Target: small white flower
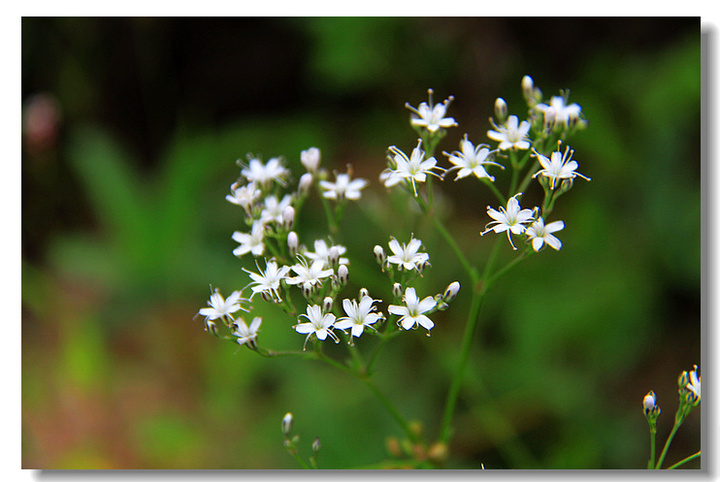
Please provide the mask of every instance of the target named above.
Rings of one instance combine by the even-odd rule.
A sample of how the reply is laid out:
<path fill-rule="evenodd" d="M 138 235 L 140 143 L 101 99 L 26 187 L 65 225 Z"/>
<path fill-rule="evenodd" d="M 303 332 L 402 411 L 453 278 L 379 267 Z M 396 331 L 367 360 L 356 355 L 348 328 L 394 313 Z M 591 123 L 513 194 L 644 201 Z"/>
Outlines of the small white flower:
<path fill-rule="evenodd" d="M 689 382 L 685 387 L 693 394 L 694 404 L 700 403 L 701 395 L 701 378 L 698 374 L 697 366 L 694 366 L 694 370 L 689 373 Z"/>
<path fill-rule="evenodd" d="M 525 233 L 532 242 L 533 249 L 537 252 L 541 249 L 545 242 L 555 250 L 560 250 L 562 246 L 562 242 L 556 237 L 551 234 L 552 233 L 563 229 L 564 225 L 563 221 L 554 221 L 547 225 L 544 224 L 544 220 L 542 218 L 538 218 L 526 229 Z"/>
<path fill-rule="evenodd" d="M 276 300 L 280 300 L 279 292 L 280 282 L 287 277 L 290 270 L 289 266 L 283 266 L 279 268 L 275 260 L 266 262 L 266 269 L 264 272 L 258 267 L 259 274 L 243 269 L 250 277 L 254 281 L 251 283 L 252 291 L 251 300 L 255 293 L 266 293 Z"/>
<path fill-rule="evenodd" d="M 455 151 L 451 153 L 443 152 L 454 166 L 447 171 L 449 172 L 456 169 L 459 170 L 455 179 L 456 181 L 467 176 L 474 175 L 479 179 L 485 177 L 494 182 L 494 177 L 488 174 L 485 169 L 484 165 L 495 165 L 505 169 L 501 164 L 487 160 L 491 152 L 486 145 L 480 144 L 476 147 L 467 139 L 467 134 L 465 134 L 464 139 L 460 141 L 460 151 Z"/>
<path fill-rule="evenodd" d="M 343 173 L 339 174 L 336 174 L 336 182 L 334 183 L 327 181 L 320 181 L 320 186 L 324 189 L 323 196 L 328 199 L 333 199 L 340 200 L 344 199 L 357 200 L 361 197 L 361 190 L 367 186 L 368 182 L 364 179 L 357 179 L 351 180 L 350 174 Z"/>
<path fill-rule="evenodd" d="M 534 174 L 533 178 L 541 175 L 549 178 L 551 183 L 551 189 L 555 189 L 555 185 L 559 179 L 573 179 L 577 176 L 589 181 L 592 179 L 574 171 L 579 167 L 577 162 L 571 159 L 574 152 L 568 145 L 564 154 L 560 152 L 560 148 L 561 142 L 558 142 L 558 150 L 551 153 L 550 159 L 534 150 L 533 151 L 543 169 Z"/>
<path fill-rule="evenodd" d="M 409 271 L 414 269 L 419 271 L 429 260 L 429 255 L 418 251 L 422 245 L 422 242 L 411 235 L 411 239 L 407 244 L 403 243 L 402 246 L 394 237 L 389 241 L 389 246 L 393 254 L 387 257 L 387 264 L 396 264 L 400 267 Z"/>
<path fill-rule="evenodd" d="M 383 318 L 382 313 L 374 313 L 376 307 L 371 305 L 380 300 L 374 300 L 369 296 L 366 295 L 361 298 L 359 303 L 355 300 L 343 299 L 343 308 L 347 316 L 339 318 L 335 324 L 335 328 L 342 330 L 351 329 L 351 335 L 354 337 L 360 337 L 363 332 L 365 327 L 373 328 L 370 326 Z"/>
<path fill-rule="evenodd" d="M 218 289 L 215 289 L 208 302 L 209 307 L 203 308 L 199 310 L 198 314 L 204 316 L 206 322 L 220 318 L 227 317 L 232 320 L 234 320 L 232 314 L 240 310 L 247 311 L 239 304 L 243 301 L 240 291 L 235 291 L 225 299 L 223 298 Z"/>
<path fill-rule="evenodd" d="M 453 99 L 452 95 L 442 103 L 433 105 L 432 96 L 434 90 L 428 89 L 429 99 L 429 103 L 423 102 L 416 109 L 406 102 L 406 107 L 418 116 L 413 115 L 411 119 L 411 125 L 416 126 L 425 127 L 429 132 L 433 133 L 442 128 L 458 126 L 453 117 L 445 117 L 446 112 L 449 105 Z"/>
<path fill-rule="evenodd" d="M 249 184 L 239 187 L 236 183 L 231 186 L 231 194 L 226 196 L 226 200 L 242 207 L 249 212 L 254 202 L 258 199 L 261 194 L 261 192 L 256 186 L 254 182 L 250 182 Z"/>
<path fill-rule="evenodd" d="M 418 139 L 418 144 L 413 150 L 410 158 L 403 152 L 395 146 L 390 146 L 389 149 L 394 155 L 393 160 L 396 167 L 386 169 L 380 176 L 386 187 L 391 187 L 404 180 L 409 181 L 412 185 L 415 197 L 417 197 L 417 193 L 416 182 L 425 182 L 428 174 L 441 178 L 443 177 L 432 170 L 444 171 L 444 169 L 436 166 L 437 161 L 433 156 L 425 160 L 425 153 L 420 147 L 422 143 L 422 139 Z"/>
<path fill-rule="evenodd" d="M 518 193 L 509 199 L 506 208 L 500 207 L 499 211 L 488 206 L 487 211 L 489 216 L 495 220 L 487 224 L 486 230 L 479 234 L 482 236 L 492 230 L 496 233 L 507 232 L 508 239 L 513 249 L 517 249 L 512 242 L 511 233 L 518 235 L 524 233 L 526 229 L 526 224 L 532 221 L 534 214 L 534 210 L 528 209 L 521 209 L 519 203 L 516 198 L 523 193 Z"/>
<path fill-rule="evenodd" d="M 279 202 L 277 197 L 273 195 L 268 196 L 263 200 L 264 207 L 261 213 L 260 220 L 263 223 L 275 222 L 281 224 L 283 223 L 283 213 L 286 208 L 292 204 L 292 196 L 288 194 L 284 196 Z"/>
<path fill-rule="evenodd" d="M 247 343 L 250 347 L 254 347 L 255 345 L 257 334 L 262 321 L 261 317 L 255 317 L 249 327 L 242 318 L 238 318 L 233 325 L 232 335 L 237 337 L 237 343 L 242 345 Z"/>
<path fill-rule="evenodd" d="M 534 107 L 545 115 L 549 112 L 552 112 L 555 124 L 562 124 L 566 127 L 573 121 L 577 121 L 580 117 L 581 107 L 575 103 L 567 105 L 564 97 L 560 96 L 553 96 L 549 104 L 539 104 Z"/>
<path fill-rule="evenodd" d="M 319 149 L 315 147 L 310 148 L 302 151 L 300 156 L 301 158 L 301 162 L 305 167 L 309 173 L 315 173 L 319 166 L 321 158 L 321 153 Z"/>
<path fill-rule="evenodd" d="M 421 301 L 417 296 L 414 288 L 408 287 L 405 292 L 403 299 L 405 306 L 393 305 L 388 306 L 388 312 L 402 317 L 397 321 L 405 330 L 409 330 L 419 325 L 423 327 L 429 331 L 434 327 L 434 323 L 424 314 L 436 307 L 436 300 L 432 296 L 428 296 Z"/>
<path fill-rule="evenodd" d="M 506 150 L 510 149 L 523 150 L 530 148 L 530 143 L 528 137 L 528 133 L 531 126 L 529 122 L 524 119 L 520 124 L 517 116 L 511 114 L 505 124 L 498 126 L 492 123 L 496 130 L 489 130 L 486 135 L 493 140 L 499 142 L 498 150 Z"/>
<path fill-rule="evenodd" d="M 323 341 L 329 336 L 337 343 L 339 342 L 338 338 L 332 331 L 335 320 L 335 315 L 328 313 L 323 314 L 321 307 L 318 305 L 308 305 L 306 309 L 307 314 L 302 314 L 299 316 L 307 318 L 308 322 L 298 324 L 294 327 L 297 333 L 303 334 L 307 334 L 303 349 L 304 351 L 308 340 L 314 334 L 318 340 Z"/>
<path fill-rule="evenodd" d="M 332 265 L 331 258 L 331 250 L 335 247 L 338 257 L 346 252 L 346 247 L 339 245 L 332 245 L 328 246 L 324 240 L 320 239 L 315 241 L 314 244 L 315 252 L 305 252 L 303 255 L 313 261 L 322 260 L 324 268 L 330 268 Z M 337 262 L 341 265 L 345 265 L 349 263 L 349 259 L 344 257 L 339 257 Z"/>
<path fill-rule="evenodd" d="M 240 257 L 248 253 L 252 253 L 255 256 L 259 256 L 263 254 L 264 250 L 264 226 L 262 222 L 256 220 L 253 224 L 249 234 L 236 231 L 232 234 L 232 239 L 241 244 L 233 250 L 233 255 Z"/>
<path fill-rule="evenodd" d="M 301 287 L 308 289 L 317 284 L 322 283 L 322 279 L 330 276 L 334 273 L 332 269 L 324 269 L 325 262 L 321 260 L 315 260 L 309 267 L 303 258 L 300 263 L 296 264 L 291 267 L 296 276 L 288 278 L 286 282 L 291 285 L 302 285 Z"/>
<path fill-rule="evenodd" d="M 265 165 L 258 158 L 251 158 L 248 165 L 241 170 L 241 174 L 250 182 L 254 182 L 266 187 L 274 180 L 284 186 L 284 178 L 289 175 L 290 171 L 282 165 L 280 158 L 271 158 Z"/>

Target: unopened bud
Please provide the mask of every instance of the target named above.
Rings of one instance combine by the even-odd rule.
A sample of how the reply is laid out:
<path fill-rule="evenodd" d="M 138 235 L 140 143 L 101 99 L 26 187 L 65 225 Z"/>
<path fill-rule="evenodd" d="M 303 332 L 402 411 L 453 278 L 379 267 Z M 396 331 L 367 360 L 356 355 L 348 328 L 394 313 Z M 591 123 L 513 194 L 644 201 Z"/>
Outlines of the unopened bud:
<path fill-rule="evenodd" d="M 339 248 L 336 246 L 331 246 L 328 251 L 328 261 L 330 268 L 334 270 L 338 268 L 339 264 L 340 254 Z"/>
<path fill-rule="evenodd" d="M 293 419 L 293 415 L 289 412 L 283 417 L 281 425 L 282 432 L 285 437 L 289 437 L 290 433 L 292 429 Z"/>
<path fill-rule="evenodd" d="M 300 177 L 298 187 L 298 191 L 303 194 L 309 190 L 312 185 L 313 181 L 313 175 L 309 173 L 305 173 Z"/>
<path fill-rule="evenodd" d="M 346 265 L 340 265 L 337 271 L 337 274 L 338 280 L 341 286 L 343 286 L 348 282 L 349 278 L 349 271 Z"/>
<path fill-rule="evenodd" d="M 361 299 L 365 297 L 369 297 L 369 291 L 365 288 L 364 287 L 359 290 L 359 295 L 358 293 L 359 299 Z"/>
<path fill-rule="evenodd" d="M 401 298 L 402 296 L 402 285 L 399 283 L 394 283 L 392 287 L 393 296 L 396 298 Z"/>
<path fill-rule="evenodd" d="M 328 296 L 323 299 L 323 301 L 322 308 L 324 313 L 330 313 L 332 310 L 334 301 L 333 298 Z"/>
<path fill-rule="evenodd" d="M 533 80 L 530 76 L 526 75 L 522 79 L 521 84 L 523 95 L 528 103 L 533 99 L 534 85 Z"/>
<path fill-rule="evenodd" d="M 312 173 L 316 172 L 319 166 L 321 158 L 321 153 L 319 149 L 315 147 L 310 148 L 302 151 L 300 156 L 302 163 L 308 171 L 308 172 Z"/>
<path fill-rule="evenodd" d="M 448 285 L 441 299 L 445 302 L 450 302 L 455 298 L 458 293 L 460 288 L 460 283 L 457 281 L 455 281 Z"/>
<path fill-rule="evenodd" d="M 386 255 L 384 250 L 382 246 L 378 245 L 376 245 L 373 250 L 376 261 L 382 266 L 385 263 L 386 259 Z"/>
<path fill-rule="evenodd" d="M 643 399 L 643 408 L 646 416 L 653 412 L 656 407 L 656 397 L 655 392 L 651 390 Z"/>
<path fill-rule="evenodd" d="M 555 126 L 556 116 L 556 110 L 552 107 L 548 107 L 544 113 L 544 128 L 548 131 L 552 131 Z"/>
<path fill-rule="evenodd" d="M 295 209 L 291 206 L 286 206 L 282 213 L 283 224 L 283 228 L 288 230 L 292 228 L 294 223 L 295 217 Z"/>
<path fill-rule="evenodd" d="M 320 451 L 321 447 L 321 443 L 319 437 L 316 437 L 312 445 L 312 450 L 314 454 L 316 454 Z"/>
<path fill-rule="evenodd" d="M 205 328 L 204 330 L 212 335 L 217 337 L 218 336 L 218 332 L 217 325 L 212 321 L 209 320 L 205 322 Z"/>
<path fill-rule="evenodd" d="M 495 115 L 499 123 L 504 123 L 507 118 L 508 109 L 506 103 L 503 98 L 498 97 L 495 102 Z"/>
<path fill-rule="evenodd" d="M 291 257 L 295 257 L 297 254 L 299 246 L 299 239 L 297 233 L 291 230 L 287 237 L 287 242 L 290 254 Z"/>

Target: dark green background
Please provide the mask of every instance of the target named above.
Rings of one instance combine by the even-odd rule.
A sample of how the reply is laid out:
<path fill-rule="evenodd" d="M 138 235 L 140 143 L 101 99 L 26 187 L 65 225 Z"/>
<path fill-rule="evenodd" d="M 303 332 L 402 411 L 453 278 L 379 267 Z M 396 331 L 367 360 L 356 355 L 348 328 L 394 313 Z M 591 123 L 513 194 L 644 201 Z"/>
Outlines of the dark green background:
<path fill-rule="evenodd" d="M 23 468 L 297 468 L 281 445 L 280 419 L 292 410 L 305 456 L 315 435 L 322 439 L 321 468 L 367 467 L 386 458 L 385 438 L 402 433 L 364 386 L 325 366 L 296 359 L 267 360 L 207 336 L 195 314 L 207 301 L 209 283 L 227 293 L 247 283 L 241 268 L 253 262 L 232 257 L 231 232 L 241 226 L 237 209 L 223 199 L 239 171 L 233 162 L 250 151 L 268 157 L 284 155 L 297 173 L 301 149 L 320 147 L 325 165 L 344 171 L 347 162 L 371 183 L 361 202 L 347 208 L 342 241 L 366 265 L 352 281 L 373 288 L 371 246 L 414 231 L 425 243 L 433 264 L 422 285 L 440 291 L 450 280 L 466 281 L 452 254 L 420 219 L 403 215 L 390 232 L 367 223 L 371 200 L 389 201 L 378 179 L 389 144 L 409 152 L 416 143 L 405 102 L 417 106 L 434 87 L 437 101 L 455 95 L 450 113 L 458 122 L 439 147 L 451 152 L 465 132 L 475 143 L 484 138 L 495 97 L 505 97 L 513 114 L 524 115 L 519 80 L 528 73 L 548 97 L 568 87 L 590 125 L 571 141 L 581 173 L 590 177 L 561 199 L 554 214 L 565 221 L 562 252 L 542 252 L 501 281 L 485 305 L 457 414 L 449 468 L 643 468 L 648 454 L 647 425 L 640 409 L 643 395 L 654 388 L 662 408 L 658 438 L 660 446 L 669 431 L 677 401 L 676 376 L 700 361 L 701 200 L 700 195 L 700 24 L 698 18 L 202 18 L 25 18 L 22 22 L 22 105 L 41 92 L 53 95 L 63 112 L 55 141 L 39 146 L 25 136 L 22 164 L 23 336 Z M 419 420 L 434 437 L 459 345 L 470 294 L 465 289 L 450 310 L 438 315 L 431 339 L 414 332 L 384 352 L 377 381 L 406 415 Z M 470 180 L 439 184 L 445 203 L 445 221 L 474 261 L 485 260 L 490 240 L 477 235 L 487 222 L 486 207 L 493 197 Z M 700 409 L 695 409 L 678 434 L 666 460 L 672 463 L 700 449 Z M 266 318 L 260 338 L 271 345 L 299 348 L 302 337 Z M 402 212 L 404 204 L 394 197 L 377 212 Z M 317 226 L 307 217 L 309 233 Z"/>

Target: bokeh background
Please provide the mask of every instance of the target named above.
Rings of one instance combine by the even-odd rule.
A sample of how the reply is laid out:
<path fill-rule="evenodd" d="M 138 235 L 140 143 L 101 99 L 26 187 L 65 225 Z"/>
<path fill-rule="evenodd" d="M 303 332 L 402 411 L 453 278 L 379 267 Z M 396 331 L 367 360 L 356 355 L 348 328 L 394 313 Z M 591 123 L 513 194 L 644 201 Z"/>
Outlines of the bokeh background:
<path fill-rule="evenodd" d="M 677 375 L 700 361 L 701 200 L 700 195 L 700 24 L 697 18 L 26 18 L 22 19 L 22 464 L 25 469 L 235 469 L 298 468 L 281 444 L 280 419 L 292 410 L 305 456 L 316 435 L 322 440 L 322 468 L 364 468 L 387 459 L 386 438 L 402 433 L 363 385 L 323 365 L 295 359 L 266 359 L 207 335 L 195 315 L 207 300 L 209 283 L 227 293 L 244 285 L 252 259 L 235 259 L 230 234 L 241 226 L 237 208 L 223 200 L 239 171 L 234 162 L 249 152 L 283 157 L 300 173 L 299 151 L 317 145 L 327 166 L 344 171 L 346 163 L 372 183 L 361 202 L 347 207 L 342 240 L 351 252 L 367 253 L 367 274 L 353 277 L 354 285 L 382 289 L 373 274 L 372 246 L 414 232 L 425 242 L 434 265 L 422 281 L 427 289 L 441 290 L 450 280 L 466 281 L 450 253 L 420 217 L 404 215 L 406 204 L 388 196 L 377 180 L 389 144 L 410 152 L 416 140 L 404 102 L 418 105 L 432 86 L 439 101 L 453 94 L 451 113 L 460 125 L 449 132 L 439 150 L 455 150 L 464 132 L 475 142 L 485 137 L 496 96 L 505 98 L 513 114 L 524 115 L 520 79 L 529 73 L 547 97 L 567 87 L 589 121 L 589 127 L 572 139 L 581 173 L 591 177 L 562 198 L 555 212 L 565 223 L 562 252 L 545 252 L 522 264 L 498 285 L 485 304 L 458 409 L 448 468 L 644 468 L 648 453 L 648 433 L 640 402 L 647 391 L 656 390 L 662 410 L 657 444 L 663 444 L 677 406 Z M 437 316 L 433 336 L 405 336 L 383 353 L 376 382 L 407 415 L 420 421 L 431 439 L 437 431 L 471 293 L 466 289 L 448 311 Z M 477 235 L 488 220 L 485 211 L 492 198 L 474 182 L 438 184 L 446 223 L 475 261 L 484 260 L 490 241 Z M 702 408 L 697 408 L 679 432 L 666 460 L 672 463 L 700 449 Z M 266 319 L 261 338 L 271 345 L 299 346 L 302 336 Z M 392 232 L 370 222 L 370 216 L 392 222 Z"/>

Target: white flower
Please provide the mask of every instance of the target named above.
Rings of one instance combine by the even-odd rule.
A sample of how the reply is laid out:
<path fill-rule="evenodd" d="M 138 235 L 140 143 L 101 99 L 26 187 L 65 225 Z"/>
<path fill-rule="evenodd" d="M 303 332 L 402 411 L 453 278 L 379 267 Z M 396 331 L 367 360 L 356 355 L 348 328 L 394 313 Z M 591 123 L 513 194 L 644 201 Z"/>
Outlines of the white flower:
<path fill-rule="evenodd" d="M 250 347 L 254 347 L 258 331 L 262 321 L 261 317 L 255 317 L 249 327 L 242 318 L 239 318 L 233 325 L 232 335 L 237 337 L 237 343 L 242 345 L 247 343 Z"/>
<path fill-rule="evenodd" d="M 472 174 L 479 178 L 485 177 L 494 182 L 494 177 L 487 173 L 483 165 L 492 164 L 504 168 L 501 164 L 487 160 L 491 152 L 486 145 L 480 144 L 476 147 L 467 139 L 467 134 L 465 134 L 464 139 L 460 141 L 460 147 L 461 151 L 455 151 L 452 153 L 443 152 L 454 166 L 447 171 L 458 169 L 456 180 L 466 177 Z"/>
<path fill-rule="evenodd" d="M 332 331 L 335 320 L 335 315 L 328 313 L 323 314 L 321 307 L 318 305 L 308 305 L 306 309 L 307 314 L 302 314 L 299 316 L 307 318 L 308 322 L 298 324 L 294 327 L 297 333 L 308 335 L 303 346 L 304 351 L 306 344 L 310 337 L 314 334 L 318 340 L 323 341 L 329 336 L 337 343 L 339 341 L 337 337 Z"/>
<path fill-rule="evenodd" d="M 305 252 L 303 255 L 313 261 L 322 260 L 324 268 L 330 268 L 332 265 L 331 258 L 333 247 L 338 256 L 338 263 L 341 265 L 345 265 L 349 263 L 349 259 L 344 257 L 339 257 L 346 252 L 346 247 L 339 245 L 334 245 L 328 246 L 326 242 L 323 239 L 314 241 L 315 252 Z"/>
<path fill-rule="evenodd" d="M 275 222 L 281 224 L 283 223 L 283 213 L 286 208 L 292 204 L 292 196 L 288 194 L 284 196 L 280 202 L 277 197 L 273 195 L 270 195 L 265 198 L 263 204 L 265 206 L 261 213 L 260 220 L 263 223 Z"/>
<path fill-rule="evenodd" d="M 251 158 L 248 165 L 242 169 L 241 173 L 248 181 L 257 183 L 265 187 L 274 180 L 283 185 L 284 185 L 284 179 L 290 172 L 282 164 L 280 158 L 271 158 L 265 165 L 258 158 Z"/>
<path fill-rule="evenodd" d="M 303 288 L 307 289 L 317 284 L 321 284 L 321 279 L 333 275 L 333 269 L 324 269 L 325 262 L 321 260 L 315 260 L 309 267 L 303 259 L 301 262 L 290 267 L 297 276 L 288 278 L 286 282 L 291 285 L 302 285 Z"/>
<path fill-rule="evenodd" d="M 315 173 L 319 166 L 321 158 L 321 153 L 319 149 L 315 147 L 310 147 L 310 148 L 301 152 L 301 162 L 305 167 L 309 173 Z"/>
<path fill-rule="evenodd" d="M 560 148 L 561 142 L 558 142 L 558 151 L 551 152 L 551 157 L 549 158 L 533 150 L 539 162 L 543 168 L 534 174 L 533 178 L 541 175 L 550 178 L 551 189 L 554 189 L 558 179 L 573 179 L 578 176 L 589 181 L 592 179 L 574 171 L 578 166 L 577 162 L 571 159 L 574 152 L 568 145 L 564 154 L 560 152 Z"/>
<path fill-rule="evenodd" d="M 425 160 L 425 153 L 420 147 L 423 139 L 419 139 L 418 144 L 413 150 L 410 158 L 395 146 L 390 146 L 389 149 L 394 155 L 393 160 L 396 167 L 386 169 L 380 176 L 386 187 L 391 187 L 404 180 L 409 181 L 412 185 L 415 197 L 417 196 L 416 182 L 425 182 L 428 174 L 431 174 L 439 178 L 443 177 L 432 171 L 434 170 L 445 171 L 441 168 L 436 166 L 437 161 L 433 156 Z"/>
<path fill-rule="evenodd" d="M 365 179 L 357 179 L 351 180 L 350 174 L 343 173 L 339 174 L 336 174 L 336 182 L 334 183 L 327 181 L 320 181 L 320 186 L 324 189 L 323 196 L 328 199 L 335 199 L 339 200 L 343 199 L 358 200 L 361 196 L 360 190 L 366 187 L 368 183 Z"/>
<path fill-rule="evenodd" d="M 581 108 L 578 104 L 574 103 L 566 106 L 566 100 L 561 96 L 553 96 L 549 104 L 539 104 L 534 107 L 546 116 L 550 113 L 551 116 L 554 116 L 554 122 L 557 124 L 562 124 L 567 127 L 570 122 L 578 120 L 580 116 Z"/>
<path fill-rule="evenodd" d="M 231 187 L 231 195 L 226 195 L 226 200 L 242 207 L 249 212 L 251 207 L 257 198 L 261 195 L 261 191 L 256 186 L 254 182 L 251 182 L 244 186 L 238 187 L 237 183 L 234 183 Z"/>
<path fill-rule="evenodd" d="M 428 296 L 421 301 L 417 296 L 414 288 L 408 287 L 405 292 L 403 299 L 405 306 L 392 305 L 388 306 L 388 312 L 402 317 L 397 321 L 406 331 L 419 325 L 423 327 L 429 331 L 434 327 L 434 323 L 424 314 L 436 307 L 436 300 L 432 296 Z"/>
<path fill-rule="evenodd" d="M 519 193 L 508 199 L 507 208 L 500 207 L 498 211 L 488 206 L 487 211 L 489 216 L 495 220 L 487 224 L 486 230 L 480 233 L 481 236 L 492 230 L 496 233 L 500 233 L 506 230 L 508 238 L 513 249 L 517 249 L 512 242 L 511 233 L 519 235 L 524 233 L 526 229 L 525 224 L 532 221 L 534 214 L 534 210 L 528 209 L 521 209 L 516 197 L 523 193 Z"/>
<path fill-rule="evenodd" d="M 690 380 L 686 387 L 692 393 L 693 401 L 695 405 L 700 402 L 701 396 L 701 377 L 698 375 L 697 366 L 694 366 L 694 370 L 689 373 L 689 378 Z"/>
<path fill-rule="evenodd" d="M 233 250 L 233 255 L 240 257 L 248 253 L 252 253 L 255 256 L 259 256 L 263 254 L 264 250 L 264 226 L 262 222 L 256 220 L 253 224 L 249 234 L 236 231 L 232 234 L 232 239 L 241 244 Z"/>
<path fill-rule="evenodd" d="M 415 113 L 417 116 L 412 116 L 410 125 L 424 127 L 430 132 L 433 133 L 442 128 L 452 127 L 457 125 L 453 117 L 445 117 L 446 112 L 449 105 L 453 99 L 452 95 L 441 104 L 433 104 L 432 98 L 433 90 L 429 88 L 428 92 L 429 96 L 429 103 L 423 102 L 419 105 L 417 109 L 406 103 L 406 107 Z"/>
<path fill-rule="evenodd" d="M 333 327 L 342 330 L 351 329 L 351 335 L 358 338 L 363 332 L 365 327 L 372 328 L 371 325 L 383 318 L 382 313 L 374 313 L 376 307 L 372 306 L 378 300 L 374 300 L 369 296 L 366 295 L 361 298 L 359 303 L 355 300 L 343 299 L 343 308 L 347 316 L 339 318 Z"/>
<path fill-rule="evenodd" d="M 402 246 L 394 237 L 389 241 L 389 246 L 393 254 L 387 257 L 387 263 L 397 264 L 400 267 L 409 271 L 415 269 L 420 270 L 429 260 L 429 254 L 418 252 L 423 243 L 411 235 L 411 239 L 407 244 L 403 243 Z"/>
<path fill-rule="evenodd" d="M 643 399 L 643 407 L 645 414 L 648 414 L 655 409 L 657 403 L 655 391 L 649 391 Z"/>
<path fill-rule="evenodd" d="M 280 300 L 279 292 L 280 282 L 286 277 L 290 270 L 289 266 L 283 266 L 279 268 L 275 260 L 266 262 L 266 269 L 264 272 L 258 267 L 259 274 L 251 272 L 244 268 L 243 269 L 250 277 L 254 281 L 251 283 L 252 289 L 252 294 L 250 300 L 255 293 L 266 293 L 276 300 Z"/>
<path fill-rule="evenodd" d="M 489 130 L 486 135 L 491 139 L 500 143 L 497 148 L 500 150 L 507 150 L 512 148 L 518 150 L 530 149 L 530 143 L 527 135 L 531 126 L 529 122 L 524 119 L 520 124 L 517 116 L 511 114 L 505 124 L 500 126 L 493 125 L 496 130 Z"/>
<path fill-rule="evenodd" d="M 220 318 L 227 317 L 232 320 L 233 319 L 232 314 L 240 310 L 247 311 L 240 304 L 242 300 L 240 291 L 235 291 L 226 299 L 223 298 L 218 289 L 215 289 L 208 302 L 209 307 L 200 309 L 198 314 L 204 316 L 206 322 Z"/>
<path fill-rule="evenodd" d="M 544 220 L 542 218 L 538 218 L 526 229 L 525 233 L 532 242 L 533 249 L 537 252 L 541 249 L 545 242 L 555 250 L 560 250 L 562 246 L 562 242 L 557 238 L 550 233 L 552 233 L 563 229 L 564 225 L 563 221 L 554 221 L 547 225 L 544 224 Z"/>

